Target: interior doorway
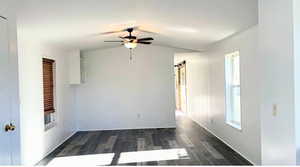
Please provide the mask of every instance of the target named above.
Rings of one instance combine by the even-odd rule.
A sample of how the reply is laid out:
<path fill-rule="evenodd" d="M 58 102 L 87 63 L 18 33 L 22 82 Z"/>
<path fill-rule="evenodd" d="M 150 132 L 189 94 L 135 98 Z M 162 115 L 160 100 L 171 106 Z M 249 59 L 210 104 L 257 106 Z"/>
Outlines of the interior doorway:
<path fill-rule="evenodd" d="M 176 103 L 176 113 L 181 114 L 186 114 L 187 112 L 187 98 L 186 91 L 187 93 L 186 82 L 186 61 L 182 61 L 181 63 L 175 65 L 175 85 Z"/>

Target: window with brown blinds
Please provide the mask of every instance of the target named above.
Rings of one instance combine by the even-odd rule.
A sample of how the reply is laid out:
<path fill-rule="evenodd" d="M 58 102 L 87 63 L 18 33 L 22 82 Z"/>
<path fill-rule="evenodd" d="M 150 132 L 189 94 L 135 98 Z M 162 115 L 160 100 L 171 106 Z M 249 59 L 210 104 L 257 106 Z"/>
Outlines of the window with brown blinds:
<path fill-rule="evenodd" d="M 43 79 L 44 103 L 44 114 L 47 115 L 51 113 L 55 112 L 54 105 L 54 65 L 55 61 L 50 59 L 43 58 Z"/>

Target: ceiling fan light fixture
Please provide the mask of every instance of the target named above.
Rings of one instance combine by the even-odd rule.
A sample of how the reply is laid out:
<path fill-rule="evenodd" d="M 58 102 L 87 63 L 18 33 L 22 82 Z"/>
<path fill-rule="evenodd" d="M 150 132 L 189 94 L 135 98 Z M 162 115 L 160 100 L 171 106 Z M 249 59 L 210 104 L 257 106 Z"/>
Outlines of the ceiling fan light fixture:
<path fill-rule="evenodd" d="M 129 49 L 133 49 L 137 47 L 137 43 L 133 42 L 128 42 L 124 43 L 124 46 Z"/>
<path fill-rule="evenodd" d="M 151 37 L 137 38 L 136 36 L 132 35 L 133 31 L 136 30 L 141 30 L 137 28 L 139 27 L 132 27 L 122 30 L 109 32 L 101 33 L 104 34 L 110 34 L 114 33 L 123 32 L 125 31 L 129 33 L 127 36 L 119 36 L 122 40 L 104 41 L 105 42 L 120 42 L 127 48 L 131 50 L 132 49 L 136 48 L 138 44 L 147 45 L 149 45 L 153 43 L 150 41 L 155 40 Z"/>

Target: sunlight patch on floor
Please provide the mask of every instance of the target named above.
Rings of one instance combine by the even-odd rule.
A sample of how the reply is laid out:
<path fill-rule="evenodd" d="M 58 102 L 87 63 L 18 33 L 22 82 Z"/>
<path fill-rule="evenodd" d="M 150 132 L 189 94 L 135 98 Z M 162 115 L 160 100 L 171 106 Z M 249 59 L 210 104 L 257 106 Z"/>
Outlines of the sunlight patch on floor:
<path fill-rule="evenodd" d="M 58 157 L 54 158 L 47 166 L 68 166 L 72 165 L 77 166 L 95 166 L 110 165 L 113 159 L 114 155 L 114 153 L 106 153 L 102 154 L 84 155 L 76 156 Z"/>
<path fill-rule="evenodd" d="M 145 151 L 129 152 L 125 152 L 120 154 L 120 157 L 118 163 L 121 164 L 131 163 L 140 162 L 162 161 L 170 160 L 189 159 L 189 157 L 187 152 L 185 149 L 181 148 L 182 149 L 174 149 L 156 150 Z"/>

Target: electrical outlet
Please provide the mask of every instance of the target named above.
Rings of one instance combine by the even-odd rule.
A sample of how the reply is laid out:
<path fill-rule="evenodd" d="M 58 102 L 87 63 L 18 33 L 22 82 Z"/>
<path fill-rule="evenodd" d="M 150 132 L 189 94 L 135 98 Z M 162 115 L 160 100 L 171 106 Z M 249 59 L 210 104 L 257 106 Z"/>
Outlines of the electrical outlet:
<path fill-rule="evenodd" d="M 273 104 L 272 109 L 272 113 L 273 117 L 276 117 L 278 113 L 278 108 L 277 104 Z"/>

